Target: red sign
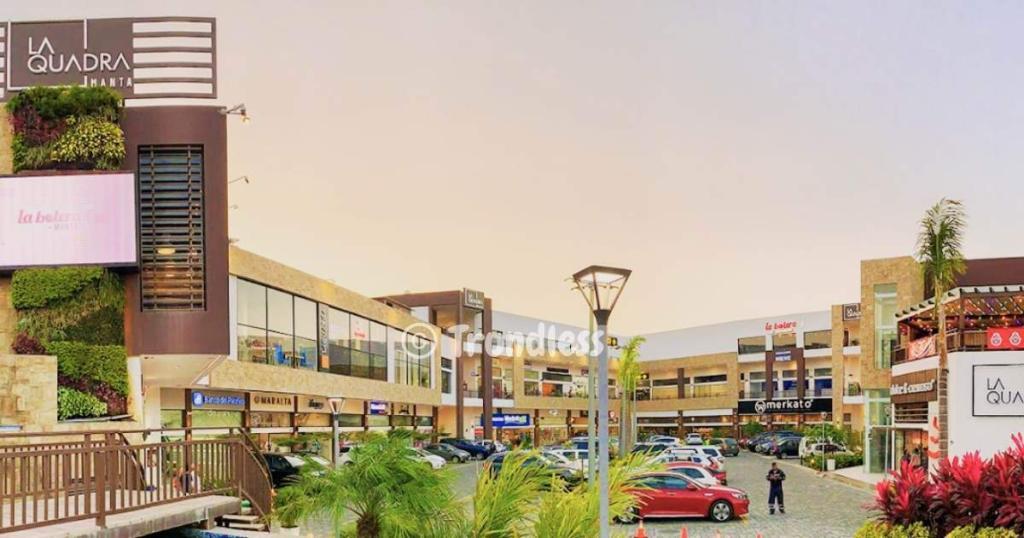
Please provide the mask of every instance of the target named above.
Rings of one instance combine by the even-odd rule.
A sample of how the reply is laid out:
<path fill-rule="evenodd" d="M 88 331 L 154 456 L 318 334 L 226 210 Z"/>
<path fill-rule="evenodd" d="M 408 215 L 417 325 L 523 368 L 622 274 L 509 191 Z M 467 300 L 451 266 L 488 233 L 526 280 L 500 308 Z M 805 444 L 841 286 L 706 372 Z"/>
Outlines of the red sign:
<path fill-rule="evenodd" d="M 1005 350 L 1024 349 L 1024 328 L 988 328 L 986 338 L 986 348 L 996 350 Z"/>
<path fill-rule="evenodd" d="M 782 333 L 795 332 L 797 325 L 797 321 L 781 321 L 779 322 L 766 322 L 765 327 L 765 333 Z"/>

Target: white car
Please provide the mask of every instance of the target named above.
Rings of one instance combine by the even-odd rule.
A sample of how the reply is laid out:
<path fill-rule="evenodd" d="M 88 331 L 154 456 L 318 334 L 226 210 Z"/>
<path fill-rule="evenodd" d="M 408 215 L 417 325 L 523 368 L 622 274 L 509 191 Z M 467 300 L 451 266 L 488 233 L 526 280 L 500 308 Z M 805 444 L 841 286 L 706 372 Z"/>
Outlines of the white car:
<path fill-rule="evenodd" d="M 685 441 L 687 445 L 703 445 L 703 438 L 701 434 L 697 433 L 690 433 L 686 435 Z"/>
<path fill-rule="evenodd" d="M 430 453 L 421 448 L 413 448 L 410 457 L 417 461 L 421 461 L 429 464 L 431 468 L 437 470 L 443 468 L 447 462 L 441 457 Z"/>
<path fill-rule="evenodd" d="M 681 445 L 679 438 L 665 435 L 654 435 L 647 438 L 647 441 L 653 443 L 659 443 L 673 445 Z"/>
<path fill-rule="evenodd" d="M 725 461 L 725 457 L 717 447 L 707 446 L 703 446 L 699 447 L 694 447 L 700 450 L 700 452 L 709 457 L 715 460 L 715 461 L 719 466 L 720 469 L 724 469 Z"/>
<path fill-rule="evenodd" d="M 566 465 L 575 470 L 581 472 L 586 472 L 588 468 L 588 452 L 584 450 L 569 448 L 555 448 L 543 451 L 545 455 L 551 455 L 558 459 L 559 463 Z"/>
<path fill-rule="evenodd" d="M 686 466 L 682 467 L 677 467 L 669 469 L 668 472 L 670 472 L 684 475 L 704 486 L 721 486 L 720 481 L 714 477 L 708 469 L 701 466 Z"/>

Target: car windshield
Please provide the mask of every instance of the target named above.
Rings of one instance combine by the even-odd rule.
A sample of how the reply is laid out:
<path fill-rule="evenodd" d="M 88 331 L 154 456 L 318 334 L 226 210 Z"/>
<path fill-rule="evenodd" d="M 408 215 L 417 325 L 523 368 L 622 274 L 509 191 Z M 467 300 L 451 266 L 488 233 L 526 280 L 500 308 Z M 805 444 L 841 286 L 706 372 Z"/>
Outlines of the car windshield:
<path fill-rule="evenodd" d="M 306 461 L 300 457 L 289 455 L 283 455 L 284 459 L 293 467 L 300 467 L 306 465 Z"/>
<path fill-rule="evenodd" d="M 307 458 L 312 461 L 322 466 L 330 466 L 331 464 L 329 460 L 318 455 L 308 455 Z"/>

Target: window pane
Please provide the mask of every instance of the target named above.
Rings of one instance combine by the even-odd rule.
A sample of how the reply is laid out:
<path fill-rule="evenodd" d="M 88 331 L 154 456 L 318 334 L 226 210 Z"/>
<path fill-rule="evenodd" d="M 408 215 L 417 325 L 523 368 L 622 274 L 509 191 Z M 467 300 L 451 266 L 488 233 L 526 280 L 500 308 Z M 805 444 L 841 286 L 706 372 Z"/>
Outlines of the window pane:
<path fill-rule="evenodd" d="M 368 353 L 362 351 L 352 350 L 351 353 L 352 358 L 351 375 L 353 376 L 366 378 L 370 377 L 370 357 Z"/>
<path fill-rule="evenodd" d="M 774 350 L 791 349 L 796 347 L 796 333 L 788 333 L 786 334 L 776 334 L 772 336 L 773 348 Z"/>
<path fill-rule="evenodd" d="M 370 322 L 370 353 L 376 355 L 386 355 L 387 351 L 386 330 L 385 326 L 376 322 Z"/>
<path fill-rule="evenodd" d="M 824 330 L 820 331 L 804 332 L 804 349 L 822 349 L 831 347 L 831 330 Z"/>
<path fill-rule="evenodd" d="M 293 341 L 293 337 L 289 334 L 284 334 L 268 332 L 268 343 L 270 351 L 270 363 L 282 366 L 292 366 L 292 357 L 294 356 Z"/>
<path fill-rule="evenodd" d="M 295 339 L 295 348 L 296 366 L 302 368 L 316 370 L 318 361 L 318 349 L 316 340 L 297 337 Z"/>
<path fill-rule="evenodd" d="M 356 350 L 363 351 L 369 351 L 369 320 L 355 315 L 351 315 L 351 347 Z"/>
<path fill-rule="evenodd" d="M 424 387 L 429 387 L 431 378 L 431 362 L 430 357 L 424 357 L 420 359 L 420 367 L 419 386 Z"/>
<path fill-rule="evenodd" d="M 267 345 L 266 330 L 247 327 L 243 325 L 237 326 L 238 349 L 238 360 L 246 362 L 267 363 Z"/>
<path fill-rule="evenodd" d="M 350 347 L 349 340 L 349 314 L 339 310 L 332 308 L 329 311 L 329 338 L 331 345 L 335 345 L 343 347 Z"/>
<path fill-rule="evenodd" d="M 268 305 L 268 329 L 276 332 L 290 335 L 293 334 L 293 325 L 292 296 L 277 290 L 272 289 L 268 289 L 267 299 Z"/>
<path fill-rule="evenodd" d="M 347 375 L 351 375 L 351 364 L 350 349 L 336 345 L 332 342 L 329 347 L 329 354 L 330 364 L 329 371 L 336 374 Z"/>
<path fill-rule="evenodd" d="M 236 300 L 237 308 L 237 321 L 238 323 L 260 328 L 266 328 L 266 287 L 241 279 L 237 279 L 237 296 Z"/>
<path fill-rule="evenodd" d="M 759 353 L 763 353 L 766 351 L 765 346 L 765 336 L 756 336 L 752 337 L 738 338 L 738 354 Z"/>
<path fill-rule="evenodd" d="M 376 380 L 387 381 L 387 360 L 386 356 L 380 355 L 371 355 L 371 378 Z"/>
<path fill-rule="evenodd" d="M 295 297 L 295 335 L 301 337 L 309 339 L 316 340 L 317 336 L 317 310 L 316 303 L 300 297 Z"/>

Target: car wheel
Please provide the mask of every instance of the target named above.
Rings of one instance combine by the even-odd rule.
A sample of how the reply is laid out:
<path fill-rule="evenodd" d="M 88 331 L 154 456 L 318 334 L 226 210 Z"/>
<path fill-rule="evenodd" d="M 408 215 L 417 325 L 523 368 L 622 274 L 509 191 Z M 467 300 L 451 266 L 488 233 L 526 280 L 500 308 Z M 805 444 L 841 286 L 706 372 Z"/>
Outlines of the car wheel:
<path fill-rule="evenodd" d="M 711 505 L 709 516 L 714 521 L 720 523 L 728 521 L 732 518 L 733 510 L 731 506 L 727 501 L 720 500 Z"/>

